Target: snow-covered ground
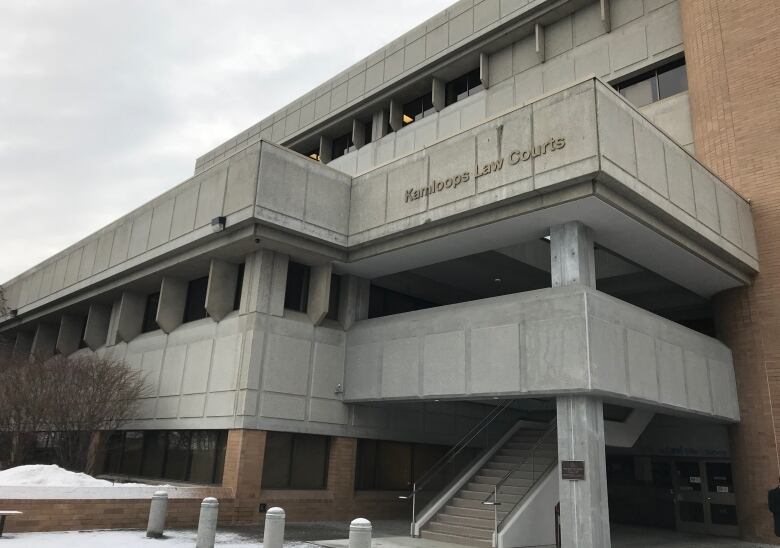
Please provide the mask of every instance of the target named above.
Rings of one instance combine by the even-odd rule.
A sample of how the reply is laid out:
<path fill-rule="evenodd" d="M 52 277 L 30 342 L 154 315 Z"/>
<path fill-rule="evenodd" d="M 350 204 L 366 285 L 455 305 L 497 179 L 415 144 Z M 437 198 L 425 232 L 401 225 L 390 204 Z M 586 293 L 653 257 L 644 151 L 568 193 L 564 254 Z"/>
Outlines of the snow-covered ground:
<path fill-rule="evenodd" d="M 106 487 L 118 485 L 125 487 L 138 486 L 149 488 L 149 484 L 127 483 L 116 483 L 109 481 L 95 478 L 87 474 L 69 471 L 56 465 L 24 465 L 0 471 L 0 486 L 56 486 L 79 487 Z"/>
<path fill-rule="evenodd" d="M 4 548 L 61 548 L 66 547 L 81 548 L 174 548 L 186 546 L 191 547 L 195 545 L 196 531 L 167 531 L 165 539 L 149 539 L 145 537 L 145 532 L 136 530 L 117 531 L 60 532 L 44 533 L 5 533 L 0 541 Z M 255 538 L 231 532 L 217 533 L 215 548 L 262 548 L 262 543 Z M 285 547 L 294 548 L 313 548 L 314 545 L 306 543 L 285 543 Z"/>

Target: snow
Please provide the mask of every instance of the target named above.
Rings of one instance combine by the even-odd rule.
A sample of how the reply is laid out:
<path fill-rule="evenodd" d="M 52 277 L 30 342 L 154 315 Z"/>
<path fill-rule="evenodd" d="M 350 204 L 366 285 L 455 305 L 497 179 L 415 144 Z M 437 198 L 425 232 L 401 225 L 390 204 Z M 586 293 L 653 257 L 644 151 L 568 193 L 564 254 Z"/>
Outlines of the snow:
<path fill-rule="evenodd" d="M 173 548 L 186 546 L 191 548 L 195 542 L 196 534 L 195 530 L 183 531 L 166 531 L 165 539 L 149 539 L 145 537 L 145 532 L 137 530 L 122 530 L 118 531 L 59 532 L 47 533 L 8 533 L 4 534 L 1 541 L 4 548 L 61 548 L 65 546 L 70 546 L 80 548 L 104 548 L 108 546 L 112 548 Z M 237 533 L 229 532 L 217 532 L 215 548 L 262 548 L 262 544 L 255 538 Z M 315 546 L 307 543 L 285 543 L 285 548 L 310 548 Z"/>
<path fill-rule="evenodd" d="M 79 487 L 104 487 L 116 485 L 112 482 L 95 478 L 84 473 L 72 472 L 55 465 L 24 465 L 0 471 L 0 486 L 56 486 Z M 132 485 L 149 486 L 144 484 L 119 484 L 126 487 Z"/>

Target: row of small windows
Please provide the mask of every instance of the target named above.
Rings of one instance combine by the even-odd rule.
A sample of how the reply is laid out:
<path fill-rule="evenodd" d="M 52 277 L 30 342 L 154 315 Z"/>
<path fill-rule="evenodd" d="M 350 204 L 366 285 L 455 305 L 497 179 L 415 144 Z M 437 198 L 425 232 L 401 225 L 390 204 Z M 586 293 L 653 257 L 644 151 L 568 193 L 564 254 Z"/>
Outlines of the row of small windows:
<path fill-rule="evenodd" d="M 309 266 L 289 260 L 285 292 L 284 308 L 287 309 L 305 313 L 308 309 L 308 297 L 310 276 L 311 270 Z M 330 282 L 330 294 L 327 318 L 338 322 L 340 295 L 341 277 L 336 274 L 332 274 Z"/>
<path fill-rule="evenodd" d="M 638 108 L 683 92 L 688 89 L 687 71 L 684 59 L 680 59 L 639 75 L 616 85 L 616 89 L 633 105 Z"/>

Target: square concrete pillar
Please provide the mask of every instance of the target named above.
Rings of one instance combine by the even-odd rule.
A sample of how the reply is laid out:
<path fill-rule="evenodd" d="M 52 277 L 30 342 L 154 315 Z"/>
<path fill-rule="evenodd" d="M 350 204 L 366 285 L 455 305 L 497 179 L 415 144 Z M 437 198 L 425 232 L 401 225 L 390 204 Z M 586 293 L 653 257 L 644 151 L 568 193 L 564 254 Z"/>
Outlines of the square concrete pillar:
<path fill-rule="evenodd" d="M 388 134 L 388 127 L 389 121 L 388 112 L 384 110 L 380 110 L 373 114 L 372 125 L 372 141 L 377 141 Z"/>
<path fill-rule="evenodd" d="M 233 310 L 236 290 L 239 265 L 225 261 L 217 260 L 212 260 L 210 265 L 205 307 L 209 316 L 216 321 L 220 321 L 222 319 Z"/>
<path fill-rule="evenodd" d="M 557 416 L 558 456 L 561 467 L 559 479 L 562 548 L 609 548 L 611 544 L 610 537 L 603 412 L 602 400 L 590 396 L 573 395 L 556 398 Z M 584 467 L 584 479 L 564 479 L 563 463 L 567 461 L 573 461 Z"/>
<path fill-rule="evenodd" d="M 25 331 L 19 331 L 14 342 L 12 352 L 12 357 L 15 359 L 23 359 L 28 358 L 31 352 L 34 333 Z"/>
<path fill-rule="evenodd" d="M 274 252 L 266 249 L 260 249 L 247 257 L 244 275 L 244 296 L 242 300 L 241 313 L 254 312 L 268 313 L 270 304 L 271 288 L 271 282 L 273 274 L 274 260 Z"/>
<path fill-rule="evenodd" d="M 266 438 L 266 431 L 243 429 L 234 429 L 228 431 L 222 480 L 222 486 L 232 488 L 235 494 L 233 510 L 233 522 L 251 522 L 256 519 L 260 495 Z"/>
<path fill-rule="evenodd" d="M 81 342 L 81 338 L 85 320 L 84 316 L 66 314 L 61 317 L 58 334 L 55 347 L 57 352 L 65 356 L 67 356 L 78 350 Z"/>
<path fill-rule="evenodd" d="M 544 27 L 537 23 L 534 28 L 535 40 L 535 50 L 537 57 L 539 63 L 545 63 L 545 38 Z"/>
<path fill-rule="evenodd" d="M 284 316 L 284 306 L 289 258 L 286 254 L 274 253 L 270 287 L 269 310 L 269 314 L 277 316 Z"/>
<path fill-rule="evenodd" d="M 393 99 L 390 101 L 389 114 L 389 123 L 391 128 L 395 131 L 400 130 L 403 126 L 403 119 L 402 121 L 403 110 L 402 106 L 397 100 Z"/>
<path fill-rule="evenodd" d="M 332 265 L 330 263 L 323 265 L 312 266 L 309 281 L 307 314 L 314 325 L 319 325 L 325 318 L 328 312 L 329 306 L 331 281 L 332 269 Z"/>
<path fill-rule="evenodd" d="M 480 79 L 481 83 L 485 89 L 489 89 L 489 57 L 487 53 L 482 52 L 479 56 L 479 71 Z"/>
<path fill-rule="evenodd" d="M 42 359 L 48 358 L 54 355 L 59 328 L 57 324 L 40 323 L 37 327 L 32 342 L 30 354 L 35 357 Z"/>
<path fill-rule="evenodd" d="M 187 296 L 188 282 L 179 278 L 169 276 L 165 276 L 162 281 L 157 312 L 155 318 L 159 326 L 165 333 L 169 333 L 182 324 L 185 310 Z"/>
<path fill-rule="evenodd" d="M 319 161 L 323 163 L 327 163 L 331 161 L 332 157 L 332 140 L 325 136 L 320 136 L 319 155 Z"/>
<path fill-rule="evenodd" d="M 111 314 L 111 306 L 98 303 L 93 303 L 89 309 L 86 320 L 86 325 L 84 331 L 84 340 L 89 348 L 94 351 L 106 344 Z"/>
<path fill-rule="evenodd" d="M 128 343 L 140 334 L 142 330 L 144 311 L 145 311 L 146 297 L 136 293 L 124 292 L 121 297 L 116 315 L 116 342 L 123 341 Z"/>
<path fill-rule="evenodd" d="M 341 279 L 339 311 L 339 321 L 345 330 L 350 329 L 354 322 L 368 318 L 370 289 L 370 281 L 353 275 L 343 275 Z"/>
<path fill-rule="evenodd" d="M 432 78 L 432 102 L 434 109 L 438 112 L 445 108 L 446 104 L 446 87 L 445 82 L 437 78 Z"/>
<path fill-rule="evenodd" d="M 359 120 L 353 118 L 352 139 L 353 143 L 357 150 L 366 144 L 366 125 Z"/>
<path fill-rule="evenodd" d="M 579 284 L 591 287 L 596 286 L 594 251 L 594 247 L 592 231 L 582 223 L 574 221 L 551 227 L 550 234 L 551 270 L 552 287 L 566 286 L 573 284 Z"/>

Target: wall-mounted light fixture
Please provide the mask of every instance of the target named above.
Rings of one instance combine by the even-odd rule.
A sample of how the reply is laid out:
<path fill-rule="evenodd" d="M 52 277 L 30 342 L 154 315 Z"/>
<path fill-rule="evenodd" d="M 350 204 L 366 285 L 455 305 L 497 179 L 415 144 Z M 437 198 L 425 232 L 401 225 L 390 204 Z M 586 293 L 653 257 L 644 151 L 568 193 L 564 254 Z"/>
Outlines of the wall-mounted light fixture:
<path fill-rule="evenodd" d="M 219 232 L 225 229 L 226 223 L 226 217 L 222 216 L 212 218 L 211 222 L 212 232 Z"/>

